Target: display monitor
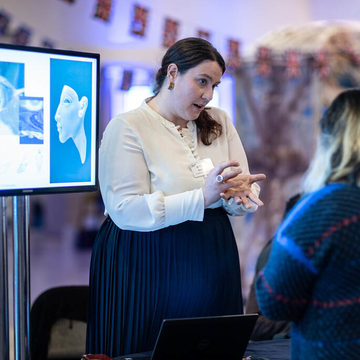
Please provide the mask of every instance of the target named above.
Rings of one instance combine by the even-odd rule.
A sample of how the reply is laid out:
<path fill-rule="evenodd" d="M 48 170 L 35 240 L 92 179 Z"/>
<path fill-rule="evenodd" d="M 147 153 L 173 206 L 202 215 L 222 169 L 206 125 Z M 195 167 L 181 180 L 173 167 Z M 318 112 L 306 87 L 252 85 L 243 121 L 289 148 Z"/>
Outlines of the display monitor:
<path fill-rule="evenodd" d="M 97 164 L 99 101 L 99 54 L 62 50 L 58 50 L 0 44 L 0 196 L 9 196 L 31 194 L 92 191 L 97 189 Z"/>

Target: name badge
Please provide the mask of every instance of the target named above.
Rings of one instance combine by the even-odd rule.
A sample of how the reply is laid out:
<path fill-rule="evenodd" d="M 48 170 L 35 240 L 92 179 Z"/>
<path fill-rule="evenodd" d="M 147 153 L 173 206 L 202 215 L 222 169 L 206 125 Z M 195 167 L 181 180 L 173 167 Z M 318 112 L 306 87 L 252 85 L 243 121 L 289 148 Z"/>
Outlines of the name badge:
<path fill-rule="evenodd" d="M 214 166 L 211 159 L 209 158 L 205 158 L 207 159 L 201 159 L 193 163 L 189 164 L 189 166 L 195 178 L 203 176 L 206 176 L 214 167 Z"/>

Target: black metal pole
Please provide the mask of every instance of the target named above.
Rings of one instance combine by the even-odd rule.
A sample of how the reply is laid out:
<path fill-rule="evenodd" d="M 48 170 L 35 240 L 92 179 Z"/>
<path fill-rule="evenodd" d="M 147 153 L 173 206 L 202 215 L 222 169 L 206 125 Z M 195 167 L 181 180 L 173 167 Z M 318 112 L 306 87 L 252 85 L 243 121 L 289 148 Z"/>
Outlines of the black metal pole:
<path fill-rule="evenodd" d="M 13 229 L 14 237 L 14 327 L 15 349 L 15 360 L 30 360 L 30 343 L 29 339 L 30 325 L 30 277 L 29 254 L 29 196 L 13 196 L 13 216 L 14 224 Z"/>
<path fill-rule="evenodd" d="M 7 242 L 7 197 L 0 197 L 0 264 L 0 332 L 0 358 L 5 360 L 9 360 L 9 312 L 8 289 L 8 265 Z"/>

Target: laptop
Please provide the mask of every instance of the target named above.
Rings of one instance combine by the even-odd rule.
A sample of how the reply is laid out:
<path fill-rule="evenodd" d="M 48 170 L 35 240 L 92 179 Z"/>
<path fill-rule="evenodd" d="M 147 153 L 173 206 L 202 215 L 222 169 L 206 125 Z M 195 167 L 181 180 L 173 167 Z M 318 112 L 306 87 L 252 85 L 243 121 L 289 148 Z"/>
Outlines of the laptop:
<path fill-rule="evenodd" d="M 245 314 L 243 315 L 235 315 L 191 318 L 175 319 L 167 319 L 163 320 L 153 352 L 125 356 L 120 358 L 122 360 L 128 359 L 155 360 L 211 360 L 215 359 L 220 360 L 241 360 L 244 354 L 259 314 Z"/>

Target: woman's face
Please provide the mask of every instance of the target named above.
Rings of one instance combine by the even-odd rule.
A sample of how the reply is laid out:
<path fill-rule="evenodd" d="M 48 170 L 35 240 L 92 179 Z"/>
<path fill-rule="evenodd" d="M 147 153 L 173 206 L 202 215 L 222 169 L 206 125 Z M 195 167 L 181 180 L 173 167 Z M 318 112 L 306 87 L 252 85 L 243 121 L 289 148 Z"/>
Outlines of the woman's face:
<path fill-rule="evenodd" d="M 212 99 L 214 89 L 220 82 L 222 75 L 222 69 L 216 61 L 206 60 L 198 65 L 190 69 L 183 74 L 179 73 L 172 79 L 174 83 L 174 89 L 171 91 L 173 100 L 170 106 L 170 111 L 173 117 L 170 121 L 177 120 L 183 120 L 188 121 L 197 119 L 204 108 Z"/>
<path fill-rule="evenodd" d="M 78 133 L 80 129 L 81 125 L 81 119 L 79 116 L 80 104 L 78 96 L 76 92 L 71 88 L 65 85 L 62 91 L 59 104 L 55 115 L 55 119 L 57 123 L 57 129 L 59 133 L 59 138 L 60 142 L 64 143 L 70 138 L 75 137 Z"/>

